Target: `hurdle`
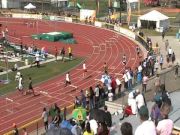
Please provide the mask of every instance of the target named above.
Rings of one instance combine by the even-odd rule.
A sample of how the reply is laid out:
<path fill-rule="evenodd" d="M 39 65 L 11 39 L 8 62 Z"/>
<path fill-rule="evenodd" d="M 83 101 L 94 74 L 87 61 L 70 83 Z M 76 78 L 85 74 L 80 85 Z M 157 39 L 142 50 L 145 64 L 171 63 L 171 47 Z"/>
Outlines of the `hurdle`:
<path fill-rule="evenodd" d="M 69 85 L 69 86 L 74 88 L 77 89 L 78 87 L 74 85 Z"/>
<path fill-rule="evenodd" d="M 43 106 L 48 107 L 49 102 L 48 104 L 49 97 L 50 98 L 54 98 L 50 95 L 49 94 L 49 93 L 45 91 L 39 91 L 40 93 L 46 97 L 46 102 L 40 101 L 40 104 L 45 105 Z"/>
<path fill-rule="evenodd" d="M 14 112 L 13 105 L 14 100 L 9 98 L 5 98 L 7 108 L 8 106 L 8 102 L 10 105 L 10 107 L 6 109 L 7 112 L 12 113 Z"/>

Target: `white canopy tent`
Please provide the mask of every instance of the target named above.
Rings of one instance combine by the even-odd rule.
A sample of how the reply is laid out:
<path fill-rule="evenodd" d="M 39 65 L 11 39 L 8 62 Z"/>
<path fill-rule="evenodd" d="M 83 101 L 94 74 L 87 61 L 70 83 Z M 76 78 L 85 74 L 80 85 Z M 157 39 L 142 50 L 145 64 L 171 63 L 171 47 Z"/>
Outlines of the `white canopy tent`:
<path fill-rule="evenodd" d="M 161 13 L 155 10 L 152 11 L 139 17 L 138 20 L 137 25 L 138 27 L 142 27 L 144 25 L 141 23 L 144 23 L 148 25 L 150 24 L 154 24 L 155 26 L 155 30 L 159 32 L 162 32 L 163 30 L 168 28 L 169 26 L 169 17 L 164 15 L 164 14 Z"/>
<path fill-rule="evenodd" d="M 27 5 L 23 7 L 26 9 L 35 9 L 37 7 L 35 6 L 30 3 Z"/>

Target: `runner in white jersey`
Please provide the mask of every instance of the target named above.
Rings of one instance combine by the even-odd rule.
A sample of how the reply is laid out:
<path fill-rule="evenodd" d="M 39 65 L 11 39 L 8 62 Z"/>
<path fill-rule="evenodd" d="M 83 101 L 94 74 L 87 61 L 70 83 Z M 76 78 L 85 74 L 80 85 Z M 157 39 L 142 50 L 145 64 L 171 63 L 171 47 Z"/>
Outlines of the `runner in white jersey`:
<path fill-rule="evenodd" d="M 83 66 L 83 78 L 86 77 L 87 73 L 86 63 L 84 61 Z"/>
<path fill-rule="evenodd" d="M 71 84 L 69 72 L 66 74 L 65 83 L 65 87 L 69 84 Z"/>
<path fill-rule="evenodd" d="M 18 81 L 18 85 L 17 89 L 21 92 L 23 93 L 21 94 L 25 93 L 23 91 L 23 80 L 22 75 L 21 75 Z"/>

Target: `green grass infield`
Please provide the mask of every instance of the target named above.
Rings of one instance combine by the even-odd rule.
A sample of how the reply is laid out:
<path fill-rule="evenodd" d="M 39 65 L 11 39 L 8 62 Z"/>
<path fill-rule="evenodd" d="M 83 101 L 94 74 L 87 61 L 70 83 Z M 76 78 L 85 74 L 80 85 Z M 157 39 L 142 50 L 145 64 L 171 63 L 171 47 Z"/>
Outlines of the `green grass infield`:
<path fill-rule="evenodd" d="M 70 70 L 81 63 L 84 59 L 82 58 L 78 58 L 78 57 L 71 61 L 62 62 L 60 61 L 55 62 L 55 61 L 44 64 L 39 67 L 41 68 L 33 67 L 25 69 L 24 69 L 20 71 L 23 76 L 24 88 L 27 89 L 28 87 L 28 78 L 31 77 L 33 82 L 33 86 L 34 86 L 42 82 L 52 78 L 56 76 L 64 73 Z M 15 78 L 16 72 L 10 72 L 8 75 L 8 77 L 10 81 L 10 83 L 6 84 L 0 84 L 0 95 L 3 95 L 10 92 L 15 91 L 18 84 L 18 81 L 15 81 Z M 0 80 L 6 80 L 7 76 L 6 74 L 0 76 Z"/>

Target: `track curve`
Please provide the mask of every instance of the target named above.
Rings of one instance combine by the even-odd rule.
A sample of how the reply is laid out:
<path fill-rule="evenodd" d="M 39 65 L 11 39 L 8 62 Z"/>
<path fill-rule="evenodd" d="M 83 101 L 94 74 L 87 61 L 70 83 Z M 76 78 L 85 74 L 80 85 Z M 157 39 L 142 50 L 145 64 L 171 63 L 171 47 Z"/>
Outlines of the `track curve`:
<path fill-rule="evenodd" d="M 14 19 L 6 18 L 0 18 L 0 23 L 4 22 L 4 25 L 7 25 L 9 30 L 9 40 L 19 43 L 21 41 L 28 46 L 32 45 L 33 43 L 39 48 L 46 46 L 49 52 L 54 53 L 55 45 L 58 49 L 58 50 L 64 46 L 67 50 L 67 46 L 71 46 L 74 54 L 77 56 L 85 57 L 88 71 L 88 76 L 92 76 L 87 79 L 82 79 L 82 65 L 78 66 L 71 71 L 70 72 L 72 83 L 73 85 L 78 86 L 78 90 L 72 92 L 72 87 L 68 86 L 64 88 L 64 75 L 59 75 L 47 81 L 42 83 L 35 87 L 35 90 L 38 91 L 46 89 L 53 98 L 49 98 L 48 101 L 49 105 L 55 103 L 56 103 L 61 107 L 68 106 L 72 104 L 76 95 L 79 95 L 79 91 L 82 89 L 84 90 L 96 84 L 95 79 L 100 79 L 103 69 L 103 63 L 106 62 L 108 63 L 109 71 L 112 76 L 117 75 L 122 76 L 122 72 L 124 71 L 124 67 L 121 61 L 123 54 L 126 54 L 128 61 L 126 66 L 134 68 L 139 64 L 139 60 L 136 54 L 136 44 L 129 39 L 112 31 L 84 25 L 70 23 L 60 22 L 42 21 L 38 21 L 38 27 L 32 28 L 27 27 L 24 23 L 31 20 Z M 19 110 L 11 114 L 6 112 L 5 109 L 11 106 L 11 104 L 5 104 L 5 101 L 3 97 L 0 98 L 0 135 L 8 131 L 12 128 L 12 123 L 16 123 L 19 127 L 20 126 L 35 119 L 39 118 L 41 113 L 44 105 L 39 102 L 46 101 L 48 100 L 45 96 L 41 95 L 37 97 L 27 96 L 23 96 L 17 92 L 13 92 L 5 96 L 12 99 L 17 103 L 22 103 L 15 107 Z M 37 33 L 49 32 L 51 31 L 65 31 L 72 32 L 78 44 L 74 45 L 66 45 L 62 43 L 53 43 L 45 41 L 39 41 L 31 39 L 31 35 Z"/>

